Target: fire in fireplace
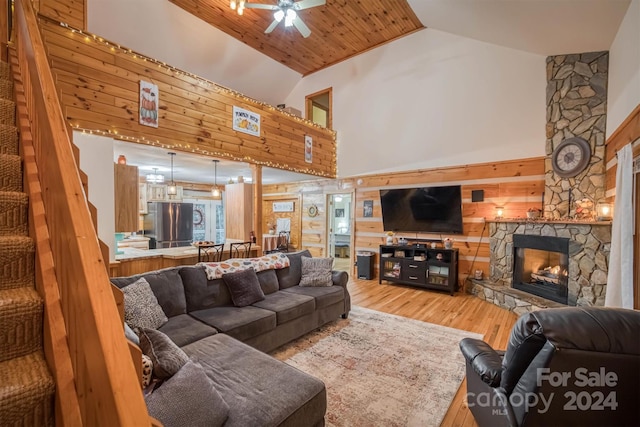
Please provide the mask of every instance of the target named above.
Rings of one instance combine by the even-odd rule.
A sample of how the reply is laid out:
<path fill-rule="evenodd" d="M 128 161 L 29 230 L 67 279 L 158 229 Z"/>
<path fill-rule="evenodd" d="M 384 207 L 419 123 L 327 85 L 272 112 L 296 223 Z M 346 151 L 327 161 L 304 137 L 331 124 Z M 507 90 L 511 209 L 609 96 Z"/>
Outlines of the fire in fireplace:
<path fill-rule="evenodd" d="M 564 304 L 568 304 L 568 281 L 569 239 L 549 236 L 542 236 L 513 234 L 514 262 L 512 287 L 532 294 Z"/>

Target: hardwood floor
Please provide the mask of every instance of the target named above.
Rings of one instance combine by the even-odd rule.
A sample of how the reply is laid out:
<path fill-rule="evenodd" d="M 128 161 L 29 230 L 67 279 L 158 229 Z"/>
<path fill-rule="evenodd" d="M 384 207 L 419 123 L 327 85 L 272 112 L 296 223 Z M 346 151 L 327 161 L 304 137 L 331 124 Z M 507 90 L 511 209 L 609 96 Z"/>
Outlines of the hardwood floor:
<path fill-rule="evenodd" d="M 379 285 L 377 280 L 360 280 L 351 278 L 348 287 L 353 304 L 375 310 L 441 325 L 483 334 L 484 340 L 496 349 L 506 349 L 509 334 L 517 318 L 515 314 L 471 295 L 460 292 L 451 297 L 448 293 L 408 287 L 384 282 Z M 463 381 L 440 427 L 461 426 L 469 427 L 477 425 L 465 403 L 466 382 Z"/>

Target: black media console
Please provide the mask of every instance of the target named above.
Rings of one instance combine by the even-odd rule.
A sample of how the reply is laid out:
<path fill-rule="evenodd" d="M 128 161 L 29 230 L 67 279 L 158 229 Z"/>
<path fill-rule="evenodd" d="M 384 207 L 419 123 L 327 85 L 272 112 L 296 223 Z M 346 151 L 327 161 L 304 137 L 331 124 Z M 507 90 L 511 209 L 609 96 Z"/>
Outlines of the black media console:
<path fill-rule="evenodd" d="M 452 296 L 457 289 L 458 273 L 458 249 L 430 248 L 423 244 L 415 245 L 380 245 L 380 260 L 379 283 L 381 284 L 382 280 L 425 288 L 443 290 L 448 291 Z"/>

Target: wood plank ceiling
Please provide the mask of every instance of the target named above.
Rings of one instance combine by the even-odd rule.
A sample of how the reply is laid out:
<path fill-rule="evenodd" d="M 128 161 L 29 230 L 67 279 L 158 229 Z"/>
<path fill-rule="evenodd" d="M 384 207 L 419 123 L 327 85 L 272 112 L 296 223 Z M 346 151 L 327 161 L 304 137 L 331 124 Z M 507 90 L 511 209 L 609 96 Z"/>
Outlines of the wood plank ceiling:
<path fill-rule="evenodd" d="M 229 7 L 229 0 L 169 0 L 173 3 L 215 27 L 301 74 L 306 75 L 423 28 L 420 22 L 406 0 L 327 0 L 325 5 L 299 11 L 298 15 L 311 30 L 311 35 L 306 39 L 293 27 L 285 28 L 282 22 L 268 35 L 263 32 L 273 22 L 273 11 L 258 9 L 245 9 L 242 17 Z M 277 0 L 254 0 L 253 3 L 277 4 Z"/>

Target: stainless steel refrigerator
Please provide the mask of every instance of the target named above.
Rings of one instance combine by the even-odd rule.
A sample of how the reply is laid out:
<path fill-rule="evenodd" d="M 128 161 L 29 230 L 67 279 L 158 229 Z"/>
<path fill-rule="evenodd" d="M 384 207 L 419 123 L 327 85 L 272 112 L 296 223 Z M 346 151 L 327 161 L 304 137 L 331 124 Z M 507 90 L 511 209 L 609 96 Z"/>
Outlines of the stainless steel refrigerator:
<path fill-rule="evenodd" d="M 193 203 L 165 202 L 148 202 L 148 212 L 144 217 L 144 227 L 145 235 L 150 238 L 149 249 L 177 247 L 186 246 L 190 245 L 193 239 Z"/>

